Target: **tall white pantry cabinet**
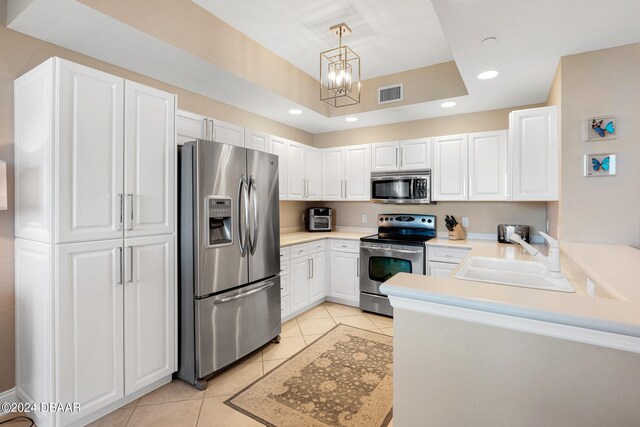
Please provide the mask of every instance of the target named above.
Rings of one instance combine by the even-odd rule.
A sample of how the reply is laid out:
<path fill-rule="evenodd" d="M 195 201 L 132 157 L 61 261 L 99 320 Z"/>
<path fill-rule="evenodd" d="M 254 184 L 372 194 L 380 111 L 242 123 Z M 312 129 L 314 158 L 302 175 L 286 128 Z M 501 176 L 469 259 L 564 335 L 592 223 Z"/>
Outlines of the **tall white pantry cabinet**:
<path fill-rule="evenodd" d="M 176 293 L 175 264 L 175 145 L 175 95 L 54 57 L 14 81 L 16 206 L 15 233 L 16 331 L 16 391 L 22 402 L 79 402 L 80 412 L 58 413 L 32 413 L 38 426 L 83 425 L 169 381 L 175 369 L 175 297 Z"/>

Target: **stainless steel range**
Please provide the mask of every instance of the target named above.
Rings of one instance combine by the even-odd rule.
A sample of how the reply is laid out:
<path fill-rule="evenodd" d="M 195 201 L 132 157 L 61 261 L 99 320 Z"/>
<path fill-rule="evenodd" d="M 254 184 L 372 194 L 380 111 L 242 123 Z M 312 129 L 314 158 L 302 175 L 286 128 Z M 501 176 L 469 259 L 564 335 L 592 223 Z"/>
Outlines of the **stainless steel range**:
<path fill-rule="evenodd" d="M 382 294 L 379 289 L 381 284 L 400 272 L 419 274 L 425 274 L 425 242 L 436 236 L 436 217 L 432 215 L 402 214 L 380 214 L 378 218 L 378 234 L 361 238 L 360 249 L 360 309 L 389 316 L 393 316 L 393 310 L 386 295 Z"/>

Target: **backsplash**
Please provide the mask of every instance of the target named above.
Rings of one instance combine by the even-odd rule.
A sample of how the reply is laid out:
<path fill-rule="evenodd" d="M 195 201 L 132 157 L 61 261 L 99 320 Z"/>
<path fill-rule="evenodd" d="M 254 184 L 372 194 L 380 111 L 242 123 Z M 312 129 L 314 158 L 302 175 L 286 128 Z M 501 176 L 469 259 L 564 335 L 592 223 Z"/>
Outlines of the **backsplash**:
<path fill-rule="evenodd" d="M 304 229 L 304 224 L 302 220 L 302 215 L 304 215 L 307 207 L 321 204 L 321 202 L 291 201 L 280 201 L 280 233 L 287 233 L 301 231 Z"/>
<path fill-rule="evenodd" d="M 334 223 L 340 227 L 376 227 L 376 219 L 378 214 L 385 213 L 409 213 L 437 215 L 437 231 L 447 231 L 443 220 L 446 214 L 454 215 L 458 221 L 462 223 L 462 217 L 469 217 L 469 226 L 465 228 L 467 232 L 476 233 L 489 233 L 496 234 L 496 225 L 505 223 L 530 225 L 532 235 L 545 230 L 546 216 L 546 202 L 439 202 L 433 205 L 390 205 L 368 202 L 313 202 L 318 206 L 330 207 L 334 209 Z M 367 223 L 362 222 L 362 215 L 367 215 Z"/>

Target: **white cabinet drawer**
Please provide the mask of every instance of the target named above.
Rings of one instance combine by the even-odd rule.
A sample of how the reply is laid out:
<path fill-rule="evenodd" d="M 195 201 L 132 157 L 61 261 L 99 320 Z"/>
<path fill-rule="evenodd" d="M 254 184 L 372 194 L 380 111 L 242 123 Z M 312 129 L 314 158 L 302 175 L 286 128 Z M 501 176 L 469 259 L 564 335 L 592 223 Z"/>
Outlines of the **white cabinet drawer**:
<path fill-rule="evenodd" d="M 314 254 L 320 252 L 325 251 L 326 247 L 326 241 L 327 240 L 323 239 L 318 241 L 309 243 L 308 246 L 309 250 L 309 254 Z"/>
<path fill-rule="evenodd" d="M 281 264 L 280 274 L 281 276 L 285 276 L 289 274 L 290 268 L 290 262 L 289 260 L 283 261 L 281 259 Z"/>
<path fill-rule="evenodd" d="M 330 248 L 332 251 L 351 252 L 355 253 L 359 252 L 359 240 L 330 240 Z"/>
<path fill-rule="evenodd" d="M 282 247 L 284 248 L 280 248 L 280 260 L 281 262 L 289 260 L 290 256 L 290 247 Z"/>
<path fill-rule="evenodd" d="M 290 257 L 291 259 L 309 255 L 309 245 L 307 244 L 300 244 L 298 245 L 294 245 L 289 247 L 290 253 Z"/>
<path fill-rule="evenodd" d="M 428 261 L 436 261 L 448 263 L 453 263 L 458 264 L 466 255 L 470 249 L 462 248 L 453 248 L 437 246 L 428 246 Z"/>

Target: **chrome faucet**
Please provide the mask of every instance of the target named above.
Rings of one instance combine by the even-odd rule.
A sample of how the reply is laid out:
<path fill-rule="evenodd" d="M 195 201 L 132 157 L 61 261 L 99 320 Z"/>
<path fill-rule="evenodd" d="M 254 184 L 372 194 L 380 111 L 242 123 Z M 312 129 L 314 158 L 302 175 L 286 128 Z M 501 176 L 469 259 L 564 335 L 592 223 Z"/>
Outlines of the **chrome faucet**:
<path fill-rule="evenodd" d="M 549 276 L 557 278 L 562 278 L 564 275 L 561 270 L 561 266 L 559 245 L 558 241 L 542 231 L 538 233 L 545 238 L 549 247 L 548 256 L 542 255 L 539 251 L 523 240 L 519 234 L 512 234 L 509 238 L 510 241 L 520 244 L 525 250 L 544 265 L 546 266 L 549 272 Z"/>

